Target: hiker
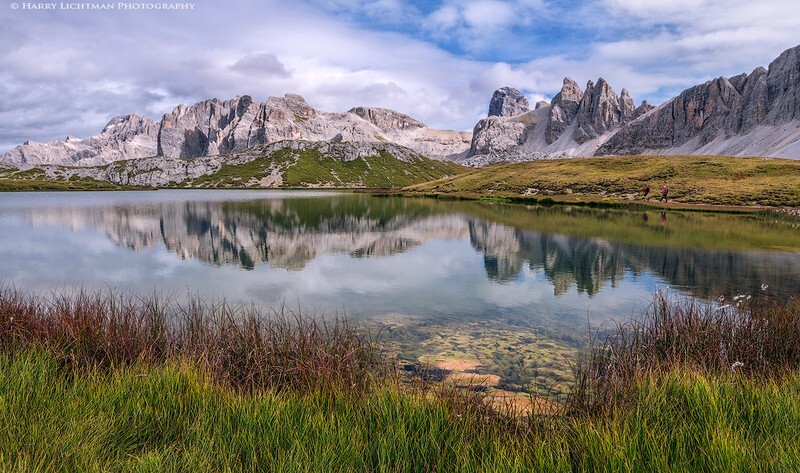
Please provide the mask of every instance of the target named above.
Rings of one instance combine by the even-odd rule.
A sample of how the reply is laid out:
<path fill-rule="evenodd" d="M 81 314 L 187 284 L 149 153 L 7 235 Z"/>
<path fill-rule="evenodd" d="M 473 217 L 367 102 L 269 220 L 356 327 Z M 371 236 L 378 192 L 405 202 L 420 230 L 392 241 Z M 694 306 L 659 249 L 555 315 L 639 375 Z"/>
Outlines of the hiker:
<path fill-rule="evenodd" d="M 650 190 L 650 189 L 649 185 L 645 184 L 643 190 L 644 196 L 644 200 L 647 201 Z"/>
<path fill-rule="evenodd" d="M 659 199 L 659 201 L 660 203 L 663 199 L 664 202 L 668 202 L 668 189 L 666 185 L 664 185 L 661 192 L 661 199 Z"/>

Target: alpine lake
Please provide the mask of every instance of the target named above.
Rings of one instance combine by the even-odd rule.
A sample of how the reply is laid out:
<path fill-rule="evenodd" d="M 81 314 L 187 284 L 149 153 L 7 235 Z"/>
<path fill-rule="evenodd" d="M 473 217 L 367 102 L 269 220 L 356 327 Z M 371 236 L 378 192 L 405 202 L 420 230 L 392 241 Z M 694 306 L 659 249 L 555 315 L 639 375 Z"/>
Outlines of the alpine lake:
<path fill-rule="evenodd" d="M 698 298 L 718 305 L 764 296 L 783 298 L 800 293 L 800 230 L 796 221 L 761 214 L 739 214 L 614 210 L 564 206 L 528 206 L 481 202 L 445 201 L 319 191 L 219 190 L 163 190 L 127 192 L 0 193 L 0 283 L 43 295 L 80 290 L 118 290 L 167 296 L 179 302 L 193 296 L 236 304 L 257 304 L 317 317 L 343 317 L 367 331 L 409 370 L 422 367 L 481 386 L 510 390 L 558 389 L 568 383 L 577 353 L 590 338 L 644 313 L 657 291 L 667 291 L 671 298 Z"/>

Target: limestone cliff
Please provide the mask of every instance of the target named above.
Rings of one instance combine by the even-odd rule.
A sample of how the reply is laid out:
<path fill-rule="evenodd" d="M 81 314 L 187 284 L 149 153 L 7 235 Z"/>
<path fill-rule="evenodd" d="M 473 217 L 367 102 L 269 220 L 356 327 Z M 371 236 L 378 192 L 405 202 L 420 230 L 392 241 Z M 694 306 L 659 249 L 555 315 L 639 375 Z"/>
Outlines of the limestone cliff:
<path fill-rule="evenodd" d="M 502 161 L 518 161 L 550 157 L 557 157 L 591 155 L 604 140 L 621 126 L 649 110 L 649 106 L 645 103 L 637 109 L 627 90 L 623 89 L 621 96 L 617 95 L 606 81 L 600 77 L 596 85 L 590 80 L 584 92 L 572 78 L 565 78 L 561 90 L 550 103 L 539 103 L 534 110 L 512 115 L 493 116 L 491 110 L 499 96 L 509 95 L 508 88 L 499 89 L 492 98 L 489 116 L 476 124 L 469 153 L 459 162 L 466 165 L 481 166 Z"/>
<path fill-rule="evenodd" d="M 205 100 L 191 106 L 179 105 L 163 116 L 159 123 L 134 115 L 112 119 L 100 135 L 84 140 L 72 138 L 45 144 L 26 142 L 0 157 L 0 161 L 23 167 L 42 164 L 56 164 L 76 166 L 91 166 L 107 164 L 115 161 L 159 156 L 169 158 L 196 158 L 237 152 L 259 145 L 289 140 L 354 142 L 359 144 L 392 143 L 407 147 L 426 156 L 440 159 L 466 152 L 471 140 L 471 133 L 446 130 L 435 130 L 408 116 L 394 111 L 380 108 L 356 107 L 345 113 L 320 112 L 307 104 L 302 96 L 287 93 L 284 97 L 272 97 L 263 103 L 255 101 L 249 95 L 223 101 L 216 99 Z"/>
<path fill-rule="evenodd" d="M 696 154 L 800 158 L 800 45 L 784 52 L 766 68 L 759 67 L 749 74 L 718 78 L 690 88 L 655 109 L 645 101 L 638 108 L 625 88 L 619 96 L 602 77 L 595 85 L 591 80 L 583 91 L 573 79 L 565 78 L 561 89 L 549 104 L 537 105 L 536 110 L 510 116 L 489 116 L 476 124 L 469 153 L 460 161 L 463 165 L 480 166 L 501 161 L 522 161 L 543 158 L 579 156 L 633 154 Z"/>
<path fill-rule="evenodd" d="M 760 66 L 751 73 L 726 78 L 721 77 L 691 88 L 620 130 L 597 150 L 597 155 L 642 153 L 748 155 L 800 158 L 800 45 L 784 52 L 765 69 Z"/>
<path fill-rule="evenodd" d="M 92 166 L 105 164 L 112 161 L 138 158 L 155 155 L 157 149 L 158 125 L 147 118 L 133 114 L 114 118 L 108 122 L 100 134 L 87 139 L 79 139 L 68 135 L 64 140 L 59 140 L 44 144 L 31 141 L 27 141 L 0 157 L 0 161 L 19 166 L 35 164 L 52 164 Z"/>

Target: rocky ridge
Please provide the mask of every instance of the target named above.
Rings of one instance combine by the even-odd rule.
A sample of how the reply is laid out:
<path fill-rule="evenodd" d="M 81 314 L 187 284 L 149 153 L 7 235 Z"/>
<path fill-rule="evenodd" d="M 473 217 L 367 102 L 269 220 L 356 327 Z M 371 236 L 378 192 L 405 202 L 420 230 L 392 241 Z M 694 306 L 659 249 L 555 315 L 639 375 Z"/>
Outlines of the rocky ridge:
<path fill-rule="evenodd" d="M 466 151 L 471 139 L 471 133 L 446 130 L 434 130 L 406 115 L 387 109 L 364 107 L 356 107 L 345 113 L 323 112 L 310 107 L 300 95 L 287 94 L 283 97 L 271 97 L 264 103 L 256 102 L 248 95 L 224 101 L 213 99 L 204 101 L 191 106 L 179 105 L 171 113 L 165 114 L 159 123 L 135 115 L 113 118 L 99 135 L 85 140 L 70 138 L 45 144 L 26 142 L 0 157 L 0 161 L 22 167 L 44 164 L 55 164 L 75 166 L 98 166 L 121 160 L 151 157 L 180 158 L 194 158 L 238 152 L 259 145 L 288 140 L 353 142 L 359 144 L 392 143 L 403 146 L 429 157 L 442 159 Z"/>
<path fill-rule="evenodd" d="M 85 165 L 105 164 L 111 160 L 133 159 L 156 154 L 159 130 L 159 125 L 145 117 L 132 114 L 126 116 L 116 117 L 109 121 L 100 134 L 86 139 L 79 139 L 69 135 L 63 140 L 59 140 L 44 144 L 31 141 L 27 141 L 0 157 L 0 162 L 11 165 L 40 164 Z"/>
<path fill-rule="evenodd" d="M 524 110 L 511 106 L 497 105 L 497 101 L 506 97 L 512 98 L 522 94 L 515 89 L 504 88 L 495 93 L 492 99 L 489 116 L 479 121 L 473 131 L 473 137 L 469 152 L 460 162 L 470 166 L 481 166 L 503 161 L 522 161 L 541 158 L 591 155 L 608 135 L 652 108 L 645 101 L 637 109 L 627 90 L 623 89 L 619 97 L 604 79 L 600 78 L 596 85 L 590 80 L 583 91 L 572 78 L 565 78 L 561 90 L 550 103 L 537 103 L 535 110 Z M 496 109 L 514 110 L 520 113 L 501 115 L 491 115 L 492 107 Z"/>
<path fill-rule="evenodd" d="M 539 101 L 533 109 L 520 91 L 506 86 L 496 91 L 490 100 L 488 116 L 475 125 L 473 133 L 432 129 L 407 115 L 383 108 L 357 107 L 343 113 L 325 112 L 314 109 L 298 94 L 270 98 L 263 104 L 246 95 L 225 101 L 210 99 L 188 107 L 180 105 L 158 122 L 132 115 L 112 119 L 99 135 L 83 140 L 72 137 L 44 144 L 29 141 L 0 156 L 0 166 L 14 166 L 24 169 L 44 164 L 93 166 L 146 157 L 157 159 L 200 158 L 240 152 L 256 146 L 285 141 L 354 144 L 353 150 L 390 143 L 435 159 L 451 159 L 469 166 L 481 166 L 498 162 L 579 156 L 634 154 L 706 154 L 800 158 L 800 45 L 784 52 L 766 68 L 758 67 L 752 73 L 718 78 L 688 89 L 656 108 L 643 101 L 638 108 L 625 88 L 618 95 L 604 79 L 588 82 L 584 90 L 571 78 L 565 78 L 561 89 L 550 102 Z M 166 166 L 184 167 L 188 175 L 219 160 L 212 159 L 191 164 L 176 161 Z"/>
<path fill-rule="evenodd" d="M 258 160 L 264 160 L 265 175 L 255 182 L 241 182 L 242 187 L 279 187 L 282 183 L 282 174 L 297 161 L 298 154 L 312 149 L 322 155 L 341 162 L 349 162 L 361 159 L 367 161 L 384 153 L 402 162 L 417 162 L 420 158 L 420 154 L 408 148 L 391 143 L 372 143 L 321 141 L 283 140 L 264 145 L 254 146 L 243 151 L 221 155 L 205 156 L 189 159 L 158 156 L 113 162 L 104 166 L 85 167 L 52 165 L 37 166 L 46 179 L 63 180 L 89 178 L 108 181 L 122 185 L 161 187 L 176 185 L 218 172 L 225 166 L 243 165 Z M 275 154 L 282 151 L 289 153 L 288 160 L 274 160 Z M 322 187 L 331 186 L 321 182 Z"/>
<path fill-rule="evenodd" d="M 651 106 L 645 101 L 638 107 L 624 88 L 619 97 L 602 77 L 595 85 L 591 80 L 583 91 L 573 79 L 565 78 L 561 90 L 549 104 L 538 104 L 534 111 L 525 111 L 507 107 L 520 113 L 499 116 L 490 112 L 504 107 L 496 103 L 498 97 L 514 97 L 520 92 L 501 89 L 491 98 L 489 115 L 475 125 L 470 151 L 459 161 L 464 165 L 479 166 L 505 161 L 524 161 L 543 158 L 602 155 L 653 154 L 685 154 L 778 157 L 800 159 L 800 45 L 784 52 L 766 68 L 759 67 L 749 74 L 718 78 L 690 88 L 658 107 Z"/>
<path fill-rule="evenodd" d="M 749 155 L 800 158 L 800 45 L 784 52 L 766 68 L 759 67 L 749 74 L 742 74 L 728 78 L 721 77 L 685 90 L 677 97 L 663 104 L 649 114 L 621 129 L 596 151 L 600 155 L 649 153 L 658 154 L 713 154 L 745 156 Z"/>

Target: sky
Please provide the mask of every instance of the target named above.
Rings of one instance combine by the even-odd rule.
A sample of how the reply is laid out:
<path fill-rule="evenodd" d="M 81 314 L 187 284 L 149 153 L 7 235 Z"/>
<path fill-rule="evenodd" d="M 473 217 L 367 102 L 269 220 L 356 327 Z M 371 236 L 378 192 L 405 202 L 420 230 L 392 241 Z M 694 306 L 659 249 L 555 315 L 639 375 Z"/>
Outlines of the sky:
<path fill-rule="evenodd" d="M 156 120 L 179 104 L 249 95 L 260 101 L 290 93 L 300 93 L 312 107 L 326 111 L 346 111 L 358 105 L 390 108 L 407 114 L 435 128 L 469 130 L 486 114 L 493 90 L 507 85 L 521 90 L 532 103 L 553 98 L 567 75 L 582 85 L 603 76 L 618 94 L 625 87 L 637 103 L 644 100 L 657 105 L 693 85 L 721 76 L 731 76 L 767 65 L 783 51 L 800 44 L 798 0 L 462 0 L 407 1 L 393 0 L 241 0 L 180 2 L 48 3 L 0 0 L 0 154 L 27 140 L 46 142 L 72 135 L 83 139 L 99 133 L 111 117 L 133 113 Z"/>

